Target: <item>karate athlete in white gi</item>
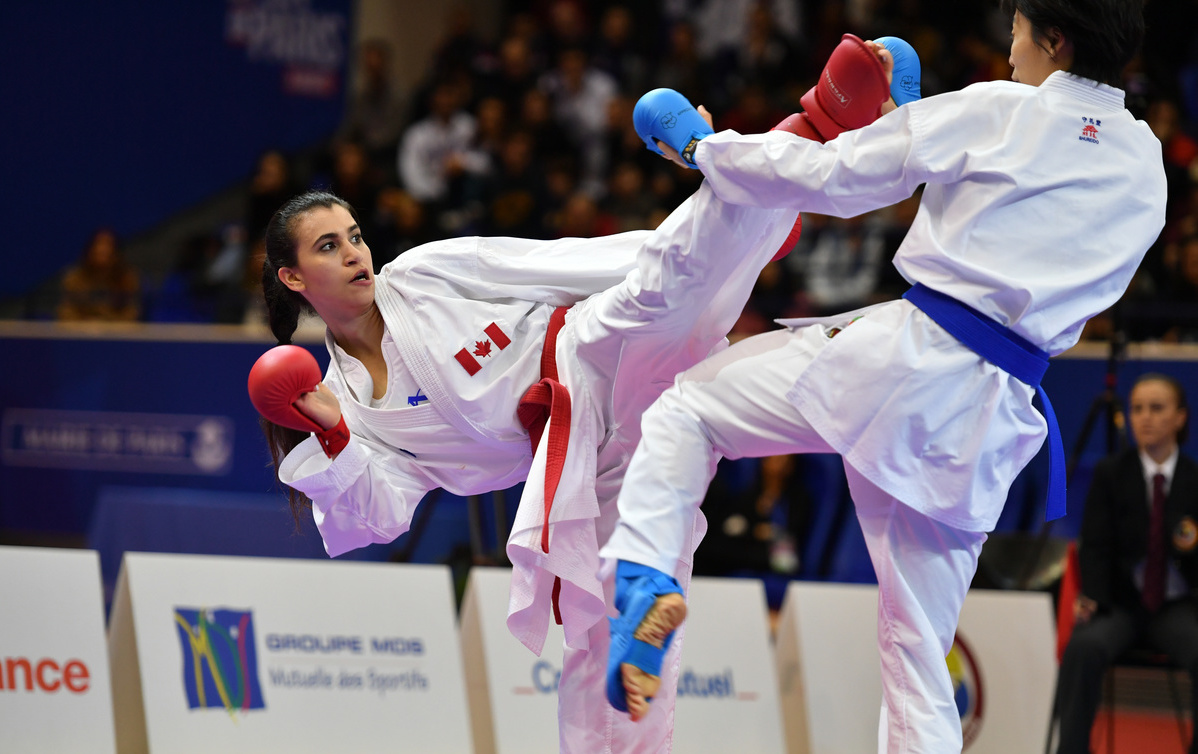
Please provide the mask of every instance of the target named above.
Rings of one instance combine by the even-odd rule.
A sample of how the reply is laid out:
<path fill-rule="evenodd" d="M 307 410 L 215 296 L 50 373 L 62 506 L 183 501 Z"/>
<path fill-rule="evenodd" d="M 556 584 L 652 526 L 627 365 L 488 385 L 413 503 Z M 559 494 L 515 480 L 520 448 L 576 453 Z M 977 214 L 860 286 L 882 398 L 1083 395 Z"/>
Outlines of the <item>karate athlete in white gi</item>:
<path fill-rule="evenodd" d="M 786 328 L 746 339 L 685 372 L 643 417 L 642 436 L 618 500 L 620 521 L 600 556 L 618 563 L 616 605 L 635 618 L 613 622 L 614 700 L 640 711 L 657 683 L 651 656 L 685 615 L 667 575 L 691 555 L 698 509 L 719 458 L 829 451 L 842 454 L 855 507 L 879 583 L 878 632 L 883 690 L 879 751 L 930 753 L 961 751 L 962 733 L 946 659 L 982 544 L 998 519 L 1013 479 L 1040 448 L 1050 428 L 1031 400 L 1049 357 L 1075 345 L 1086 321 L 1118 300 L 1164 223 L 1165 185 L 1160 142 L 1124 108 L 1124 93 L 1114 86 L 1143 36 L 1140 0 L 1003 0 L 1013 19 L 1010 58 L 1014 82 L 989 82 L 912 103 L 823 145 L 782 133 L 743 136 L 729 130 L 682 144 L 656 133 L 675 159 L 689 150 L 713 194 L 729 204 L 852 216 L 895 203 L 926 184 L 917 216 L 894 261 L 914 290 L 903 299 L 825 319 L 784 321 Z M 1051 515 L 1064 500 L 1050 497 Z"/>

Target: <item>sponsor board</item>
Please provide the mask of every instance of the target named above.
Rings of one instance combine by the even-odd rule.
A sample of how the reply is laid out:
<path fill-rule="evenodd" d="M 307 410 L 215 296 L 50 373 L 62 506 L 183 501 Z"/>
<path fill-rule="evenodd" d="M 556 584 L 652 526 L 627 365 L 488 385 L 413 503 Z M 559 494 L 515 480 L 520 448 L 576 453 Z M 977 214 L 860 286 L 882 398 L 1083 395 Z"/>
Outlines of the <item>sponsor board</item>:
<path fill-rule="evenodd" d="M 0 547 L 0 604 L 5 614 L 0 626 L 0 749 L 6 752 L 26 753 L 86 751 L 101 754 L 115 752 L 112 702 L 104 635 L 104 617 L 98 557 L 95 551 L 21 547 Z"/>
<path fill-rule="evenodd" d="M 877 586 L 791 582 L 784 599 L 776 640 L 776 658 L 788 753 L 794 754 L 870 752 L 876 748 L 881 696 L 880 663 L 877 646 Z M 1047 737 L 1055 673 L 1055 638 L 1051 599 L 1049 594 L 974 590 L 966 596 L 953 646 L 946 659 L 962 727 L 965 753 L 992 754 L 1041 750 Z"/>
<path fill-rule="evenodd" d="M 109 637 L 117 718 L 117 739 L 121 751 L 165 754 L 211 750 L 226 752 L 392 752 L 400 741 L 412 752 L 472 752 L 467 715 L 451 582 L 447 567 L 127 553 L 118 580 Z"/>
<path fill-rule="evenodd" d="M 779 702 L 770 647 L 765 594 L 760 582 L 748 580 L 697 578 L 690 584 L 675 715 L 673 750 L 691 753 L 743 751 L 766 754 L 783 752 Z M 534 656 L 509 633 L 506 624 L 511 573 L 509 569 L 472 568 L 462 612 L 462 640 L 476 750 L 479 754 L 514 754 L 518 752 L 550 752 L 558 750 L 557 695 L 563 661 L 561 628 L 552 624 L 540 657 Z"/>
<path fill-rule="evenodd" d="M 768 754 L 784 752 L 780 704 L 770 639 L 767 599 L 762 581 L 751 579 L 725 579 L 693 577 L 687 594 L 688 612 L 676 703 L 674 750 L 681 752 L 724 752 L 741 751 Z"/>

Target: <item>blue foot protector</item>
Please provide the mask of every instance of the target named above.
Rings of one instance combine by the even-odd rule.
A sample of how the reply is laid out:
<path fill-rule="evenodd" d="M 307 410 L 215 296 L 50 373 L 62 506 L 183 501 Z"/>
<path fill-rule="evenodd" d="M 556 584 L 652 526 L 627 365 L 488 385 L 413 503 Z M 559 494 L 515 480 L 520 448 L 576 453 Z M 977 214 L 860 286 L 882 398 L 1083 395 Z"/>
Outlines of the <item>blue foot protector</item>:
<path fill-rule="evenodd" d="M 635 130 L 652 152 L 663 155 L 656 142 L 660 141 L 672 147 L 692 168 L 694 146 L 705 137 L 713 133 L 712 129 L 689 101 L 675 89 L 659 88 L 644 94 L 635 105 L 633 116 Z"/>
<path fill-rule="evenodd" d="M 675 579 L 651 567 L 626 561 L 619 561 L 616 572 L 616 606 L 620 613 L 619 618 L 609 618 L 611 633 L 606 681 L 606 696 L 614 708 L 622 712 L 628 712 L 621 668 L 622 663 L 629 663 L 652 675 L 660 676 L 664 656 L 671 643 L 674 633 L 668 634 L 661 648 L 633 638 L 635 632 L 660 595 L 673 593 L 682 594 L 682 590 Z"/>
<path fill-rule="evenodd" d="M 891 87 L 891 95 L 897 105 L 901 106 L 921 98 L 921 63 L 918 55 L 912 46 L 900 38 L 888 36 L 875 39 L 890 52 L 894 60 L 894 66 Z"/>

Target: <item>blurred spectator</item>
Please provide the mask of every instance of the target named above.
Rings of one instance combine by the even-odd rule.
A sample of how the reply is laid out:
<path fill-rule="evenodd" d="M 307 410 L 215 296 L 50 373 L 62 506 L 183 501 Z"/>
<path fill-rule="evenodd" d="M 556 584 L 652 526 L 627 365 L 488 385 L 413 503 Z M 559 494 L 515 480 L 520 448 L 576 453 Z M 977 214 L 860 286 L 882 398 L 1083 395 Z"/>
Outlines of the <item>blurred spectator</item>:
<path fill-rule="evenodd" d="M 708 531 L 695 552 L 694 571 L 696 575 L 722 576 L 746 571 L 794 574 L 799 568 L 801 554 L 797 548 L 804 539 L 811 506 L 810 496 L 793 455 L 780 455 L 742 461 L 736 463 L 755 465 L 754 477 L 748 485 L 738 484 L 729 462 L 722 462 L 702 504 L 702 510 L 708 521 Z"/>
<path fill-rule="evenodd" d="M 621 91 L 637 97 L 649 88 L 646 84 L 649 74 L 649 62 L 637 47 L 633 15 L 629 8 L 622 5 L 612 5 L 605 10 L 600 20 L 598 37 L 592 59 L 594 67 L 608 74 L 615 80 Z"/>
<path fill-rule="evenodd" d="M 462 109 L 462 89 L 455 82 L 442 82 L 434 87 L 431 99 L 431 111 L 427 117 L 409 127 L 402 138 L 398 162 L 403 187 L 413 198 L 431 206 L 438 225 L 451 232 L 457 228 L 450 214 L 464 203 L 462 180 L 467 172 L 480 170 L 477 159 L 469 155 L 476 132 L 476 119 Z"/>
<path fill-rule="evenodd" d="M 1149 104 L 1145 119 L 1155 135 L 1161 141 L 1168 189 L 1167 219 L 1174 222 L 1188 210 L 1188 194 L 1191 183 L 1198 180 L 1198 142 L 1182 129 L 1181 114 L 1176 102 L 1169 99 L 1156 99 Z"/>
<path fill-rule="evenodd" d="M 406 96 L 400 86 L 392 81 L 390 45 L 384 40 L 375 38 L 363 41 L 359 56 L 358 87 L 349 99 L 345 117 L 336 136 L 337 141 L 356 141 L 363 145 L 371 165 L 388 172 L 394 171 L 394 156 L 400 134 L 405 123 L 407 104 Z"/>
<path fill-rule="evenodd" d="M 584 192 L 576 192 L 568 198 L 557 217 L 556 230 L 556 237 L 573 237 L 588 238 L 604 236 L 616 232 L 616 222 L 611 216 L 601 211 L 594 199 Z"/>
<path fill-rule="evenodd" d="M 563 128 L 556 123 L 553 116 L 552 103 L 548 93 L 538 88 L 528 90 L 523 96 L 519 112 L 518 127 L 531 135 L 538 155 L 544 163 L 563 162 L 578 163 L 578 157 L 575 147 Z"/>
<path fill-rule="evenodd" d="M 740 93 L 733 108 L 719 120 L 717 125 L 721 129 L 730 129 L 742 134 L 755 134 L 768 132 L 790 113 L 782 110 L 772 104 L 765 88 L 757 83 L 744 88 Z"/>
<path fill-rule="evenodd" d="M 539 75 L 528 40 L 518 36 L 508 36 L 503 39 L 499 46 L 497 69 L 484 78 L 481 85 L 481 95 L 489 97 L 494 97 L 502 101 L 508 113 L 519 113 L 522 107 L 525 93 L 535 88 Z"/>
<path fill-rule="evenodd" d="M 606 214 L 610 216 L 615 224 L 616 232 L 645 229 L 650 229 L 649 216 L 655 206 L 652 195 L 646 189 L 644 170 L 635 162 L 625 161 L 616 165 L 612 173 L 607 194 L 600 205 Z"/>
<path fill-rule="evenodd" d="M 428 242 L 435 240 L 424 207 L 408 193 L 396 187 L 388 187 L 381 190 L 378 201 L 377 228 L 373 239 L 368 240 L 368 245 L 371 249 L 374 270 L 377 274 L 382 266 L 407 250 Z"/>
<path fill-rule="evenodd" d="M 1176 261 L 1175 274 L 1168 280 L 1164 298 L 1172 308 L 1166 310 L 1166 314 L 1174 323 L 1161 339 L 1169 342 L 1198 342 L 1198 299 L 1198 235 L 1188 235 L 1176 243 Z"/>
<path fill-rule="evenodd" d="M 490 50 L 475 29 L 473 16 L 468 6 L 458 2 L 449 8 L 446 15 L 446 31 L 434 54 L 432 67 L 435 77 L 450 78 L 460 81 L 464 78 L 474 78 L 489 67 L 487 60 L 490 56 Z"/>
<path fill-rule="evenodd" d="M 510 236 L 528 238 L 546 238 L 544 218 L 547 207 L 547 187 L 544 174 L 534 159 L 535 146 L 531 133 L 517 129 L 506 137 L 501 148 L 497 167 L 488 180 L 484 195 L 484 216 L 481 232 L 485 235 Z"/>
<path fill-rule="evenodd" d="M 385 184 L 380 172 L 371 166 L 364 146 L 357 141 L 347 140 L 334 143 L 332 150 L 332 174 L 330 184 L 332 192 L 349 202 L 356 209 L 362 234 L 368 245 L 372 243 L 378 231 L 377 213 L 379 195 Z"/>
<path fill-rule="evenodd" d="M 606 127 L 608 106 L 617 93 L 617 86 L 611 76 L 591 66 L 585 51 L 582 47 L 569 47 L 559 54 L 556 67 L 541 77 L 540 86 L 551 98 L 555 121 L 577 149 L 582 159 L 582 189 L 594 197 L 600 196 L 604 189 L 605 162 L 604 133 Z"/>
<path fill-rule="evenodd" d="M 812 309 L 818 316 L 851 310 L 872 302 L 884 267 L 888 263 L 883 226 L 876 212 L 845 219 L 805 213 L 803 217 L 803 232 L 796 252 L 804 277 L 803 291 Z"/>
<path fill-rule="evenodd" d="M 590 43 L 588 19 L 584 0 L 547 0 L 545 15 L 547 34 L 545 38 L 546 54 L 549 60 L 557 60 L 563 51 L 574 48 L 586 48 Z"/>
<path fill-rule="evenodd" d="M 108 228 L 100 228 L 92 234 L 78 262 L 66 271 L 61 281 L 61 296 L 57 311 L 57 318 L 62 321 L 136 321 L 141 313 L 141 278 L 139 272 L 123 259 L 115 233 Z"/>
<path fill-rule="evenodd" d="M 775 319 L 805 316 L 811 313 L 803 308 L 797 296 L 797 282 L 785 258 L 767 264 L 760 273 L 742 314 L 732 329 L 729 338 L 735 340 L 778 328 Z"/>
<path fill-rule="evenodd" d="M 794 43 L 798 37 L 788 38 L 775 22 L 775 8 L 780 11 L 794 9 L 794 3 L 772 3 L 758 1 L 751 4 L 745 11 L 746 15 L 741 40 L 727 52 L 736 57 L 731 66 L 734 71 L 732 88 L 735 92 L 747 86 L 757 86 L 771 92 L 782 92 L 789 82 L 800 78 L 799 60 Z"/>
<path fill-rule="evenodd" d="M 153 322 L 203 322 L 233 324 L 243 321 L 248 301 L 252 294 L 246 288 L 244 277 L 248 255 L 244 243 L 244 233 L 240 226 L 229 225 L 219 235 L 212 233 L 197 233 L 186 241 L 174 267 L 159 286 L 148 309 L 146 319 Z M 261 275 L 260 263 L 256 271 Z"/>
<path fill-rule="evenodd" d="M 669 30 L 667 47 L 651 76 L 651 84 L 648 89 L 660 87 L 671 88 L 682 93 L 695 104 L 703 104 L 713 113 L 722 112 L 727 106 L 727 100 L 716 95 L 711 64 L 699 55 L 694 26 L 688 21 L 683 20 L 674 23 Z M 632 92 L 633 97 L 640 96 Z"/>
<path fill-rule="evenodd" d="M 290 168 L 285 157 L 278 150 L 270 150 L 260 156 L 250 183 L 246 212 L 243 225 L 246 236 L 252 242 L 264 237 L 268 222 L 279 207 L 298 192 L 298 188 L 292 180 Z"/>

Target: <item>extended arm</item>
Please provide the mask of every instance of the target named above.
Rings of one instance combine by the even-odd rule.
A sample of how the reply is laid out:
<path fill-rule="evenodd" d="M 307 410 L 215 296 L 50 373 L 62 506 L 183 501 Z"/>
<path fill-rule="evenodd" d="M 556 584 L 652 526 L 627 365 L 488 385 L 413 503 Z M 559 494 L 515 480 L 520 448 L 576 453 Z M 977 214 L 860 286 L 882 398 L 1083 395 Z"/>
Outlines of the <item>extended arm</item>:
<path fill-rule="evenodd" d="M 331 557 L 374 543 L 388 543 L 408 530 L 416 507 L 425 494 L 436 486 L 410 457 L 355 435 L 333 461 L 327 458 L 314 437 L 304 441 L 289 453 L 279 468 L 279 480 L 304 493 L 313 501 L 313 517 Z"/>

